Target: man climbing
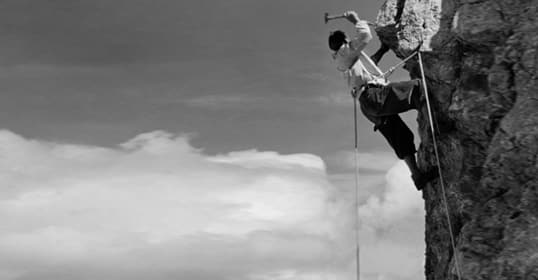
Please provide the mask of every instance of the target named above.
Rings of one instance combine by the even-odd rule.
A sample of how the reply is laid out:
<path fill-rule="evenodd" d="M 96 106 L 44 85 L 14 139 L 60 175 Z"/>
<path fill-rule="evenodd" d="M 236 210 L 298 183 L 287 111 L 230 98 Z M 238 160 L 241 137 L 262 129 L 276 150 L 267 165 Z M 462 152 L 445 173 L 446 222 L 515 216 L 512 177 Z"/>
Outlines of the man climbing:
<path fill-rule="evenodd" d="M 402 82 L 387 83 L 381 71 L 377 68 L 376 64 L 389 49 L 386 45 L 382 45 L 378 51 L 370 58 L 362 52 L 365 47 L 372 38 L 371 32 L 367 22 L 360 19 L 354 11 L 348 11 L 343 16 L 356 27 L 356 37 L 349 41 L 344 32 L 339 30 L 332 32 L 329 37 L 329 47 L 333 52 L 332 57 L 336 61 L 338 70 L 343 72 L 354 97 L 359 96 L 360 108 L 367 119 L 374 123 L 374 130 L 379 130 L 394 150 L 399 158 L 404 160 L 411 172 L 414 183 L 418 190 L 422 190 L 427 183 L 437 177 L 437 173 L 435 167 L 423 173 L 417 166 L 415 155 L 414 135 L 398 114 L 413 109 L 418 109 L 420 105 L 421 87 L 420 79 Z"/>

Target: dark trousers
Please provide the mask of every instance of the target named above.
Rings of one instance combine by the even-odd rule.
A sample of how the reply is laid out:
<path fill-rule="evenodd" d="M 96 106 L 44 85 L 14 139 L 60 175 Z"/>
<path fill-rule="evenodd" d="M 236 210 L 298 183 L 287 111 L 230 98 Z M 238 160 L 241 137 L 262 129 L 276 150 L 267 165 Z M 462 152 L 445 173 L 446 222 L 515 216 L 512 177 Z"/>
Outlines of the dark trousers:
<path fill-rule="evenodd" d="M 374 130 L 379 130 L 394 150 L 398 158 L 402 159 L 409 155 L 413 155 L 416 151 L 414 143 L 414 135 L 398 114 L 409 110 L 418 108 L 421 93 L 419 80 L 411 80 L 411 81 L 392 83 L 385 86 L 381 85 L 368 85 L 359 98 L 361 110 L 366 117 L 375 124 Z"/>

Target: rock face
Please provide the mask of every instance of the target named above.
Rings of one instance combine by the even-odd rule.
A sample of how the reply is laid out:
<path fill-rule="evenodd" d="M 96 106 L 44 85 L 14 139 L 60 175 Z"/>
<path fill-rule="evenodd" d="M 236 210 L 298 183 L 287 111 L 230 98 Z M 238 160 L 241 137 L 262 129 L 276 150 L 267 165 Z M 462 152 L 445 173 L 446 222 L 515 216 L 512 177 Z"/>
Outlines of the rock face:
<path fill-rule="evenodd" d="M 538 58 L 538 0 L 386 0 L 378 13 L 376 33 L 401 59 L 409 54 L 423 41 L 423 59 L 432 103 L 450 218 L 455 237 L 456 251 L 452 251 L 441 187 L 438 181 L 428 186 L 423 193 L 426 211 L 426 256 L 425 271 L 427 279 L 457 279 L 456 258 L 463 279 L 538 279 L 538 80 L 537 76 Z M 421 144 L 418 155 L 421 167 L 436 165 L 425 105 L 418 117 Z M 420 78 L 418 63 L 415 58 L 405 66 L 413 78 Z"/>

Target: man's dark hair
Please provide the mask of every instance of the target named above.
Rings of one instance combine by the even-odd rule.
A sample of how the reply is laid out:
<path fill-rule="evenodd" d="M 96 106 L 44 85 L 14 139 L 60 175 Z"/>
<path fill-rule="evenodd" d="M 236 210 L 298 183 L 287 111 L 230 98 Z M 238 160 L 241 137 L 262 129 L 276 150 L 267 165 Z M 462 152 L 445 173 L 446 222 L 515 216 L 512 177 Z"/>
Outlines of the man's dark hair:
<path fill-rule="evenodd" d="M 344 32 L 340 30 L 337 30 L 333 32 L 332 31 L 328 39 L 329 47 L 331 50 L 335 51 L 335 52 L 339 50 L 342 45 L 346 42 L 346 36 Z"/>

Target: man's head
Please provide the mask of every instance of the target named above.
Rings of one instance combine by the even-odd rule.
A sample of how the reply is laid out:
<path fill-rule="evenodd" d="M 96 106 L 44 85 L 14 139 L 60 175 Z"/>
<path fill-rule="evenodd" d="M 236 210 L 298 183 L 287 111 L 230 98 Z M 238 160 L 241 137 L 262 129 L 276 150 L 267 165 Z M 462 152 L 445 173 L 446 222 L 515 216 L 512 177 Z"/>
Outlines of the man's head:
<path fill-rule="evenodd" d="M 333 32 L 332 31 L 328 39 L 329 47 L 332 50 L 336 52 L 337 51 L 338 51 L 343 44 L 346 43 L 346 36 L 344 32 L 340 30 L 337 30 Z"/>

